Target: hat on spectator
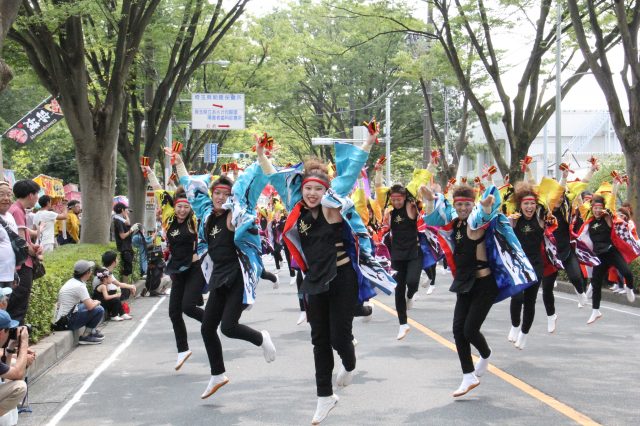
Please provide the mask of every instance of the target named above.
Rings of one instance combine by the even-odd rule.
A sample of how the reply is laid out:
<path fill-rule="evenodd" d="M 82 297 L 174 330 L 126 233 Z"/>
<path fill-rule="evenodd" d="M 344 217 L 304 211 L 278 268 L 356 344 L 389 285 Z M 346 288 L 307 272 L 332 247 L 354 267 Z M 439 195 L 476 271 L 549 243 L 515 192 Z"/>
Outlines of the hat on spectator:
<path fill-rule="evenodd" d="M 78 260 L 74 265 L 74 274 L 79 275 L 83 275 L 90 270 L 95 266 L 95 263 L 91 261 L 83 260 Z"/>
<path fill-rule="evenodd" d="M 19 326 L 19 322 L 15 320 L 12 320 L 9 314 L 4 310 L 0 310 L 0 329 L 6 329 L 15 328 Z"/>
<path fill-rule="evenodd" d="M 10 287 L 2 287 L 4 288 L 0 288 L 0 300 L 3 298 L 12 294 L 12 288 Z"/>

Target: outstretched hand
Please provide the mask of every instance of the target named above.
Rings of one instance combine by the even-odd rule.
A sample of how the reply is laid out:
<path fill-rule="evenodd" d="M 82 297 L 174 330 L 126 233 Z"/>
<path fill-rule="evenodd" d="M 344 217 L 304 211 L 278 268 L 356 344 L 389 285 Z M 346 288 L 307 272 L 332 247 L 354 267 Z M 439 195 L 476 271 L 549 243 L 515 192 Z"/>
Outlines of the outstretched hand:
<path fill-rule="evenodd" d="M 172 160 L 173 163 L 177 165 L 183 163 L 183 161 L 180 155 L 180 154 L 173 152 L 171 148 L 165 146 L 164 150 L 165 154 L 169 156 Z"/>
<path fill-rule="evenodd" d="M 490 194 L 485 198 L 480 201 L 480 205 L 483 207 L 488 207 L 492 206 L 495 200 L 495 198 L 493 194 Z"/>

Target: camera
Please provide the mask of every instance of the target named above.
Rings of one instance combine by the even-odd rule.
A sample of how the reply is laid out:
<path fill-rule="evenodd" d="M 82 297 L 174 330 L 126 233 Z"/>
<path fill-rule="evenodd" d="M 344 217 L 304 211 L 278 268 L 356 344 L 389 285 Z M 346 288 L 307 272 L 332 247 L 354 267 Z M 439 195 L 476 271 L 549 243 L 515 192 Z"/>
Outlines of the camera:
<path fill-rule="evenodd" d="M 9 330 L 9 340 L 18 340 L 19 335 L 18 332 L 19 327 L 15 328 L 13 328 Z M 32 331 L 32 325 L 30 324 L 25 324 L 25 326 L 24 326 L 27 330 L 30 335 Z"/>

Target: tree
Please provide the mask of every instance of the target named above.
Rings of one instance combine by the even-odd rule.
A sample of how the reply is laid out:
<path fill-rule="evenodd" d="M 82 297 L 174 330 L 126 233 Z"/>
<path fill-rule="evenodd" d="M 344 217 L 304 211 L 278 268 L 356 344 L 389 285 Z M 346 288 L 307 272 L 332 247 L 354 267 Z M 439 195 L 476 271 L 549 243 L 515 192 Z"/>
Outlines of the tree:
<path fill-rule="evenodd" d="M 567 4 L 575 30 L 576 40 L 587 63 L 606 99 L 613 127 L 620 142 L 626 159 L 626 170 L 630 179 L 629 200 L 634 207 L 634 211 L 638 213 L 640 206 L 640 60 L 638 52 L 638 35 L 640 28 L 640 0 L 626 1 L 616 0 L 606 4 L 587 2 L 580 2 L 579 6 L 575 0 L 569 0 Z M 607 43 L 606 32 L 609 25 L 614 25 L 620 32 L 624 54 L 624 65 L 620 75 L 625 93 L 619 95 L 614 85 L 614 76 L 607 55 Z M 628 119 L 621 104 L 624 95 L 629 106 Z M 586 8 L 588 19 L 586 23 L 581 19 L 582 8 Z"/>
<path fill-rule="evenodd" d="M 24 0 L 20 17 L 8 36 L 21 45 L 41 82 L 51 94 L 61 96 L 61 106 L 74 143 L 83 203 L 82 230 L 81 242 L 102 243 L 109 241 L 110 216 L 115 180 L 116 148 L 120 123 L 126 99 L 124 90 L 144 32 L 161 0 L 88 1 L 84 0 Z"/>
<path fill-rule="evenodd" d="M 228 12 L 223 9 L 223 0 L 219 0 L 211 6 L 208 0 L 188 0 L 183 6 L 177 2 L 166 2 L 163 8 L 159 10 L 145 40 L 145 46 L 141 54 L 142 59 L 129 86 L 128 96 L 129 104 L 122 112 L 123 116 L 119 134 L 118 150 L 127 163 L 129 197 L 137 221 L 142 219 L 139 215 L 143 210 L 145 184 L 139 164 L 140 154 L 149 157 L 151 165 L 159 155 L 174 114 L 174 108 L 180 99 L 183 90 L 188 84 L 195 72 L 214 52 L 243 13 L 249 0 L 236 1 Z M 169 49 L 164 50 L 154 42 L 159 39 L 171 41 Z M 182 10 L 179 24 L 175 25 L 175 16 Z M 99 67 L 99 63 L 94 59 L 92 67 Z M 142 129 L 143 119 L 146 125 Z M 192 148 L 190 142 L 186 148 Z"/>
<path fill-rule="evenodd" d="M 1 54 L 3 49 L 5 39 L 10 28 L 17 17 L 21 3 L 21 0 L 3 0 L 0 4 L 0 93 L 4 90 L 11 79 L 13 78 L 13 74 L 10 68 L 4 61 Z"/>

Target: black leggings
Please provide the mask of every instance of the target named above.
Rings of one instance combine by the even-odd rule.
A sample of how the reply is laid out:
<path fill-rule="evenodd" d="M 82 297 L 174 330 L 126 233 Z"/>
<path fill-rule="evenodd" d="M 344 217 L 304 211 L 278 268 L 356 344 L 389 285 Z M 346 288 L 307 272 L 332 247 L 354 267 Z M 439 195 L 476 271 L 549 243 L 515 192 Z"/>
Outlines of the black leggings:
<path fill-rule="evenodd" d="M 454 311 L 453 324 L 453 332 L 456 346 L 463 373 L 468 374 L 474 371 L 470 345 L 473 344 L 483 358 L 486 358 L 492 353 L 480 329 L 494 302 L 498 293 L 498 288 L 493 274 L 489 276 L 477 279 L 472 288 L 468 293 L 458 293 Z"/>
<path fill-rule="evenodd" d="M 406 297 L 411 299 L 417 293 L 422 267 L 422 254 L 420 251 L 418 256 L 412 260 L 392 261 L 392 268 L 397 271 L 395 278 L 396 282 L 395 295 L 395 305 L 400 325 L 407 324 L 407 312 Z"/>
<path fill-rule="evenodd" d="M 292 277 L 296 276 L 296 272 L 295 271 L 292 267 L 292 262 L 290 253 L 288 248 L 286 244 L 283 244 L 283 247 L 289 270 L 290 277 Z"/>
<path fill-rule="evenodd" d="M 189 350 L 186 327 L 182 313 L 202 323 L 204 310 L 197 306 L 203 297 L 201 292 L 205 282 L 203 274 L 200 267 L 200 263 L 198 262 L 193 264 L 188 270 L 175 274 L 171 274 L 172 284 L 169 301 L 169 314 L 173 328 L 178 352 L 183 352 Z"/>
<path fill-rule="evenodd" d="M 435 285 L 436 273 L 436 265 L 438 264 L 434 264 L 434 265 L 426 269 L 426 274 L 428 278 L 430 281 L 430 285 Z"/>
<path fill-rule="evenodd" d="M 239 320 L 243 311 L 247 305 L 243 304 L 244 286 L 242 274 L 238 271 L 236 280 L 229 286 L 223 286 L 211 290 L 205 309 L 201 329 L 203 339 L 209 360 L 212 375 L 218 375 L 225 372 L 221 343 L 217 331 L 218 325 L 222 326 L 220 331 L 229 338 L 245 340 L 257 346 L 261 346 L 264 340 L 261 333 L 245 325 L 239 324 Z"/>
<path fill-rule="evenodd" d="M 575 253 L 571 251 L 568 258 L 562 262 L 566 273 L 568 277 L 578 294 L 584 293 L 585 289 L 585 280 L 583 276 Z M 549 275 L 544 277 L 542 281 L 543 297 L 543 301 L 547 315 L 547 316 L 551 316 L 555 314 L 555 308 L 554 285 L 558 275 L 557 271 Z"/>
<path fill-rule="evenodd" d="M 337 351 L 346 370 L 351 371 L 356 367 L 356 358 L 353 344 L 352 325 L 354 314 L 354 309 L 358 300 L 358 288 L 357 277 L 352 265 L 349 263 L 338 268 L 336 277 L 330 283 L 328 291 L 315 295 L 307 295 L 307 317 L 311 327 L 311 336 L 314 349 L 314 358 L 316 374 L 317 397 L 332 396 L 332 374 L 334 366 L 333 348 Z"/>
<path fill-rule="evenodd" d="M 298 292 L 298 298 L 300 311 L 303 312 L 305 311 L 304 296 L 300 293 L 300 289 L 303 282 L 303 277 L 302 272 L 298 270 L 297 272 L 296 270 L 296 284 Z"/>
<path fill-rule="evenodd" d="M 607 252 L 597 255 L 601 262 L 601 264 L 593 268 L 593 273 L 591 282 L 593 290 L 593 294 L 592 299 L 593 309 L 599 309 L 601 300 L 601 289 L 603 281 L 605 281 L 607 277 L 609 267 L 613 267 L 617 269 L 620 275 L 622 275 L 628 287 L 632 289 L 634 288 L 634 281 L 633 274 L 628 265 L 618 250 L 614 247 L 612 247 Z"/>
<path fill-rule="evenodd" d="M 522 312 L 522 325 L 521 329 L 523 333 L 527 334 L 529 331 L 533 322 L 535 314 L 535 306 L 538 292 L 540 285 L 540 281 L 537 282 L 523 291 L 511 297 L 510 305 L 511 323 L 513 327 L 518 327 L 521 323 L 521 310 Z"/>
<path fill-rule="evenodd" d="M 273 250 L 272 255 L 274 259 L 276 267 L 276 269 L 280 270 L 280 265 L 283 261 L 282 254 L 281 255 L 282 249 L 282 245 L 278 243 L 274 243 L 273 246 Z"/>

